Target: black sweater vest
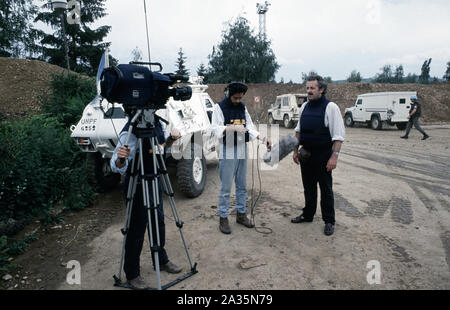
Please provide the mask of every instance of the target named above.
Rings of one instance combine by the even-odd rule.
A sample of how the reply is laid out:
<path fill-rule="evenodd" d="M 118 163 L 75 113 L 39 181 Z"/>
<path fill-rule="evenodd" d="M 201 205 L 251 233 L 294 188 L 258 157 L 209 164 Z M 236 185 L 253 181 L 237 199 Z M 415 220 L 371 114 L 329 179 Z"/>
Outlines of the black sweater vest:
<path fill-rule="evenodd" d="M 314 149 L 331 148 L 333 144 L 329 129 L 324 125 L 326 109 L 330 101 L 325 98 L 323 95 L 319 100 L 312 100 L 308 102 L 303 111 L 300 122 L 301 126 L 300 131 L 300 144 L 304 146 L 307 149 Z"/>

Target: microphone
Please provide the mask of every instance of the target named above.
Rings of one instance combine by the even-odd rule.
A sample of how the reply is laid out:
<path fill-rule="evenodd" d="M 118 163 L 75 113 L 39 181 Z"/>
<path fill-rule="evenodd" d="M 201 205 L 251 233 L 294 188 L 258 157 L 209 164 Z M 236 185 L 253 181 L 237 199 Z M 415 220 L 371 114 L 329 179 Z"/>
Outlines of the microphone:
<path fill-rule="evenodd" d="M 291 134 L 285 137 L 284 137 L 276 144 L 272 146 L 271 150 L 267 151 L 263 158 L 265 163 L 272 167 L 277 164 L 290 153 L 294 150 L 298 142 L 297 138 Z"/>

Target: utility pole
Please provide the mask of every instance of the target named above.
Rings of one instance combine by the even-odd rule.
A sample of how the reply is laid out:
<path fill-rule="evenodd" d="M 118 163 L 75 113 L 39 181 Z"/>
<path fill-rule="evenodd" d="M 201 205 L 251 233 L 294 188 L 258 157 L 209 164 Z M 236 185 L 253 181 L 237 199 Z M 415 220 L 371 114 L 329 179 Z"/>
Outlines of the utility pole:
<path fill-rule="evenodd" d="M 67 1 L 60 0 L 58 1 L 53 1 L 51 2 L 52 8 L 56 13 L 61 13 L 62 33 L 64 44 L 65 56 L 67 68 L 70 72 L 70 64 L 69 60 L 68 51 L 67 41 L 65 29 L 65 21 L 64 19 L 66 15 L 65 16 L 65 12 L 67 9 Z"/>
<path fill-rule="evenodd" d="M 266 14 L 268 10 L 268 8 L 271 4 L 267 1 L 266 0 L 264 4 L 257 3 L 256 5 L 257 7 L 257 13 L 259 16 L 259 35 L 262 40 L 262 38 L 266 39 Z"/>

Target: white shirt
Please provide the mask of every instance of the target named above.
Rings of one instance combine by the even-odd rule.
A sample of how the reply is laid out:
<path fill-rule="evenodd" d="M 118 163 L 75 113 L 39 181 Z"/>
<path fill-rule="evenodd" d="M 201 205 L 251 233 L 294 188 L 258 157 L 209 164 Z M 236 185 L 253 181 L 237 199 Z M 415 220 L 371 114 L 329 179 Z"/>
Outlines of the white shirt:
<path fill-rule="evenodd" d="M 225 119 L 222 110 L 218 104 L 216 104 L 213 111 L 212 118 L 212 129 L 213 135 L 219 139 L 219 143 L 222 144 L 226 125 L 224 125 Z M 250 115 L 246 107 L 245 106 L 246 129 L 248 130 L 251 142 L 259 136 L 259 132 L 255 128 Z M 240 143 L 238 142 L 237 146 L 238 158 L 243 158 L 242 155 L 245 150 L 245 143 Z M 233 154 L 234 150 L 234 144 L 228 145 L 227 143 L 226 146 L 227 160 L 229 157 L 229 155 Z M 219 149 L 219 158 L 223 158 L 223 149 L 222 145 Z"/>
<path fill-rule="evenodd" d="M 334 102 L 330 102 L 327 106 L 325 113 L 324 123 L 325 127 L 329 128 L 332 141 L 345 141 L 345 128 L 342 116 L 339 107 Z M 294 130 L 298 133 L 300 133 L 301 123 L 300 125 L 301 117 L 302 113 L 308 102 L 306 102 L 301 106 L 299 113 L 299 120 L 297 126 Z"/>
<path fill-rule="evenodd" d="M 125 145 L 128 134 L 128 131 L 122 131 L 119 137 L 119 141 L 115 149 L 112 157 L 110 160 L 110 164 L 111 170 L 115 173 L 119 173 L 123 175 L 127 172 L 128 165 L 135 156 L 136 150 L 136 145 L 137 139 L 135 135 L 131 133 L 128 143 L 128 147 L 130 148 L 130 156 L 126 159 L 124 167 L 120 168 L 116 167 L 117 153 L 119 148 Z M 166 131 L 166 125 L 164 122 L 160 121 L 161 126 L 164 133 L 164 137 L 166 142 L 171 132 Z"/>

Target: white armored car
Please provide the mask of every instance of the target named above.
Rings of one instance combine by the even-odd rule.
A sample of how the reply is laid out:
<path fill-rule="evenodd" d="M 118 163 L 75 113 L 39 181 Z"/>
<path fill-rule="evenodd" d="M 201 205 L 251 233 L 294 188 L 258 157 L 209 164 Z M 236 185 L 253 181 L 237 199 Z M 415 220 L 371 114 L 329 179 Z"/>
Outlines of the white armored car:
<path fill-rule="evenodd" d="M 298 122 L 299 118 L 299 110 L 303 103 L 307 101 L 307 94 L 285 94 L 277 96 L 275 102 L 268 111 L 268 118 L 269 124 L 281 123 L 284 127 L 288 128 L 292 128 Z"/>
<path fill-rule="evenodd" d="M 344 122 L 346 127 L 351 127 L 356 123 L 367 123 L 373 130 L 378 130 L 382 129 L 384 123 L 391 125 L 396 125 L 399 130 L 403 130 L 407 127 L 409 113 L 411 105 L 410 97 L 418 93 L 414 91 L 406 91 L 402 92 L 385 92 L 362 94 L 357 97 L 354 107 L 344 109 L 345 111 Z"/>
<path fill-rule="evenodd" d="M 206 92 L 207 86 L 201 84 L 201 78 L 195 80 L 191 77 L 192 98 L 187 101 L 176 101 L 170 98 L 166 105 L 166 109 L 158 110 L 157 114 L 169 122 L 167 131 L 174 127 L 180 131 L 182 136 L 168 151 L 167 166 L 176 166 L 176 172 L 179 190 L 189 197 L 197 197 L 202 193 L 206 180 L 206 159 L 215 154 L 217 139 L 213 137 L 211 129 L 211 119 L 214 102 Z M 103 56 L 97 74 L 97 90 L 98 94 L 85 108 L 79 123 L 71 126 L 71 136 L 83 152 L 87 152 L 87 159 L 90 172 L 89 179 L 97 185 L 100 190 L 106 190 L 120 183 L 120 175 L 113 173 L 110 167 L 110 159 L 118 142 L 118 137 L 128 118 L 120 104 L 111 104 L 105 99 L 100 96 L 100 77 L 103 69 L 108 67 L 108 55 L 107 50 Z M 202 148 L 203 152 L 192 151 L 197 144 Z M 180 156 L 187 153 L 192 156 Z M 178 156 L 171 156 L 174 151 Z"/>

